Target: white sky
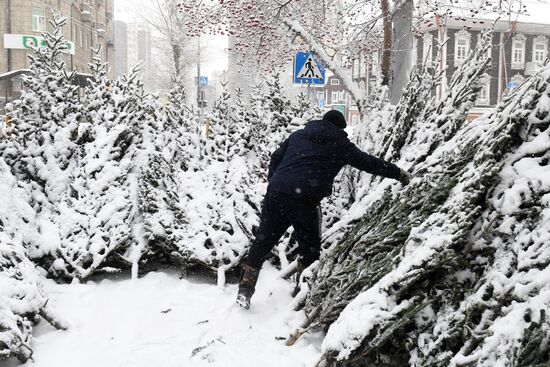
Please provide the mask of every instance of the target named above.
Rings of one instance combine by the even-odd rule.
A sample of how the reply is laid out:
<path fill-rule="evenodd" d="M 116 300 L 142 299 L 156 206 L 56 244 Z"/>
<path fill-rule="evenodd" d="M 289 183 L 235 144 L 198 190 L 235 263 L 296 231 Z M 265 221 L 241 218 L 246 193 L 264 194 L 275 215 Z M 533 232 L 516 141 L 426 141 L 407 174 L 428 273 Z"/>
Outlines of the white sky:
<path fill-rule="evenodd" d="M 223 36 L 203 36 L 201 39 L 201 47 L 203 51 L 201 67 L 201 74 L 206 75 L 212 78 L 214 72 L 220 72 L 227 69 L 228 61 L 226 49 L 227 47 L 227 37 Z M 144 3 L 149 3 L 150 8 L 155 0 L 114 0 L 115 14 L 115 20 L 120 20 L 126 22 L 143 21 L 140 17 L 147 17 L 147 12 Z M 162 36 L 155 32 L 154 28 L 150 27 L 153 33 L 153 38 Z"/>

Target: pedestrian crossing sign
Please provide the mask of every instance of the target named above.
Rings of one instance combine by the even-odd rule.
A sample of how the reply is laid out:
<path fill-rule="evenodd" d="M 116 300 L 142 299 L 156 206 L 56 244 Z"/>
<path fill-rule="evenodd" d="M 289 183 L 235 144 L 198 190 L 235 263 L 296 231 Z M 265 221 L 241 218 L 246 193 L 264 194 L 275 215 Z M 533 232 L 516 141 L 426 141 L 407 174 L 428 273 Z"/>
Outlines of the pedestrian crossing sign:
<path fill-rule="evenodd" d="M 294 75 L 293 80 L 295 84 L 309 84 L 320 85 L 325 84 L 325 69 L 322 64 L 318 61 L 313 52 L 297 52 L 294 59 Z"/>
<path fill-rule="evenodd" d="M 199 86 L 204 87 L 208 86 L 208 77 L 206 76 L 199 76 L 199 81 L 198 79 L 199 85 Z"/>

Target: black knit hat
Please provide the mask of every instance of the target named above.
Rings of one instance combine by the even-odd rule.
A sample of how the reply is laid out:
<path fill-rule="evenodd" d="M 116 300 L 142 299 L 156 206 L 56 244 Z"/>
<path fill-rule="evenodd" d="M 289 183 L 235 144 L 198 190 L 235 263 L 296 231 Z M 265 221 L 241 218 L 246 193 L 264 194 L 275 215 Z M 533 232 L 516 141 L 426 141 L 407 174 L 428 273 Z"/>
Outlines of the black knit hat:
<path fill-rule="evenodd" d="M 344 115 L 339 111 L 337 110 L 331 110 L 324 114 L 323 119 L 323 120 L 332 122 L 334 125 L 341 129 L 345 129 L 347 125 L 346 122 Z"/>

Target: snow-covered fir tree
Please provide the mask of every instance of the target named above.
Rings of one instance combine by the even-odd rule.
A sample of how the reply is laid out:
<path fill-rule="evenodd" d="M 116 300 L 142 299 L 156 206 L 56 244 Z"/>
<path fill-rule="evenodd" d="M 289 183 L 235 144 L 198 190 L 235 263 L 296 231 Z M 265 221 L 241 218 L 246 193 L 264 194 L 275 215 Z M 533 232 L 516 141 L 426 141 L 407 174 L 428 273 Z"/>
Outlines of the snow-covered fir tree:
<path fill-rule="evenodd" d="M 230 160 L 229 153 L 230 146 L 233 142 L 229 133 L 230 126 L 234 124 L 231 114 L 231 106 L 232 102 L 229 95 L 228 90 L 224 88 L 221 95 L 214 101 L 209 124 L 210 125 L 205 128 L 209 130 L 204 134 L 206 135 L 205 148 L 206 149 L 205 158 L 208 161 L 217 161 L 222 162 Z"/>
<path fill-rule="evenodd" d="M 36 222 L 43 232 L 48 231 L 51 235 L 49 240 L 30 250 L 30 255 L 34 258 L 55 256 L 55 240 L 58 236 L 54 223 L 59 211 L 59 204 L 67 197 L 71 174 L 75 166 L 78 149 L 76 142 L 78 124 L 82 117 L 83 108 L 78 97 L 78 87 L 72 84 L 74 73 L 67 71 L 62 53 L 68 49 L 61 29 L 66 23 L 66 19 L 54 13 L 54 18 L 50 21 L 55 32 L 43 34 L 46 46 L 38 48 L 34 54 L 29 56 L 30 62 L 30 74 L 22 77 L 24 88 L 21 98 L 6 106 L 7 115 L 12 119 L 14 126 L 11 139 L 3 140 L 0 152 L 17 178 L 26 182 L 33 193 L 30 200 L 37 213 Z"/>
<path fill-rule="evenodd" d="M 242 100 L 231 98 L 225 90 L 213 105 L 209 129 L 201 138 L 204 153 L 199 161 L 200 172 L 189 170 L 181 174 L 181 191 L 185 193 L 183 199 L 190 221 L 195 224 L 189 231 L 176 252 L 184 267 L 202 266 L 218 272 L 220 284 L 225 282 L 225 272 L 238 265 L 245 254 L 258 213 L 259 198 L 250 185 L 255 182 L 252 168 L 257 160 L 251 145 L 251 129 Z"/>
<path fill-rule="evenodd" d="M 138 70 L 134 69 L 132 73 L 121 81 L 113 82 L 106 79 L 106 65 L 101 63 L 99 50 L 94 59 L 93 69 L 95 78 L 86 89 L 86 115 L 90 125 L 83 128 L 91 140 L 85 143 L 77 172 L 74 177 L 73 192 L 67 203 L 80 214 L 81 221 L 74 217 L 75 223 L 68 222 L 64 225 L 69 228 L 57 251 L 59 256 L 52 266 L 50 270 L 60 276 L 84 279 L 105 265 L 107 259 L 131 262 L 122 255 L 132 246 L 136 246 L 133 233 L 133 221 L 137 214 L 137 176 L 136 168 L 145 162 L 139 153 L 143 140 L 142 136 L 146 133 L 148 116 L 142 105 L 144 96 L 142 85 L 138 78 Z"/>
<path fill-rule="evenodd" d="M 63 324 L 55 319 L 51 311 L 47 306 L 48 300 L 42 288 L 42 278 L 39 272 L 29 257 L 27 247 L 32 244 L 37 245 L 46 239 L 38 230 L 35 220 L 37 211 L 29 204 L 29 198 L 32 194 L 27 191 L 26 185 L 22 185 L 11 173 L 7 164 L 0 157 L 0 200 L 2 204 L 0 208 L 0 361 L 13 357 L 17 358 L 23 362 L 32 357 L 33 351 L 31 343 L 33 327 L 41 317 L 45 319 L 57 328 L 66 328 Z"/>

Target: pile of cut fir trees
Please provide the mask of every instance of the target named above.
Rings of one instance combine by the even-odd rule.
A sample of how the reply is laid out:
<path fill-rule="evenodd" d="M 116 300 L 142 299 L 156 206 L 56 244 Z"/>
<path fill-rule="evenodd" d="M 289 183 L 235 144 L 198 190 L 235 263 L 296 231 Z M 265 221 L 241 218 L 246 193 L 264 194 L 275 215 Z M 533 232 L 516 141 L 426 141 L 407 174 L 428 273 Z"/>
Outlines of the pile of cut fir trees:
<path fill-rule="evenodd" d="M 290 343 L 307 331 L 326 330 L 319 366 L 547 366 L 550 362 L 550 250 L 550 67 L 545 67 L 517 88 L 489 114 L 473 122 L 466 122 L 467 113 L 473 106 L 491 62 L 483 56 L 493 36 L 489 31 L 476 50 L 454 73 L 444 97 L 437 102 L 431 95 L 441 76 L 426 69 L 416 71 L 400 105 L 393 109 L 387 132 L 373 125 L 358 138 L 368 148 L 412 172 L 415 177 L 409 186 L 363 177 L 349 177 L 347 184 L 357 197 L 349 210 L 362 215 L 350 215 L 338 222 L 327 238 L 327 250 L 313 270 L 309 284 L 295 304 L 305 310 L 308 319 L 291 338 Z M 381 112 L 373 111 L 371 119 L 380 121 Z"/>

